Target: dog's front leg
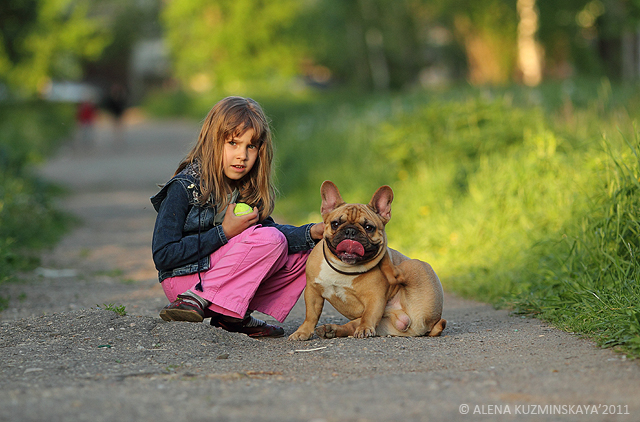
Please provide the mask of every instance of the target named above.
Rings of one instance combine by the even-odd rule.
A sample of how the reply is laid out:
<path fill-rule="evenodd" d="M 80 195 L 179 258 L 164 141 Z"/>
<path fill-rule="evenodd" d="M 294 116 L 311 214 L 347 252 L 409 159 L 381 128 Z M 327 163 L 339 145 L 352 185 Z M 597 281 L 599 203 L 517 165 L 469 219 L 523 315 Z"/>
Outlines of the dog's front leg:
<path fill-rule="evenodd" d="M 347 337 L 351 336 L 357 338 L 364 338 L 377 336 L 375 327 L 379 323 L 383 316 L 385 307 L 384 296 L 378 295 L 378 297 L 373 297 L 364 303 L 364 311 L 361 317 L 350 321 L 344 325 L 331 324 L 327 324 L 317 327 L 315 332 L 319 337 L 328 339 L 336 337 Z"/>
<path fill-rule="evenodd" d="M 310 339 L 321 315 L 324 303 L 324 299 L 318 291 L 308 284 L 304 292 L 304 296 L 306 309 L 306 315 L 303 323 L 294 333 L 289 336 L 289 340 L 305 341 Z"/>
<path fill-rule="evenodd" d="M 356 327 L 352 337 L 359 338 L 364 338 L 376 336 L 376 328 L 375 328 L 382 318 L 386 304 L 385 297 L 381 294 L 372 296 L 365 304 L 365 310 L 360 320 L 360 324 Z"/>

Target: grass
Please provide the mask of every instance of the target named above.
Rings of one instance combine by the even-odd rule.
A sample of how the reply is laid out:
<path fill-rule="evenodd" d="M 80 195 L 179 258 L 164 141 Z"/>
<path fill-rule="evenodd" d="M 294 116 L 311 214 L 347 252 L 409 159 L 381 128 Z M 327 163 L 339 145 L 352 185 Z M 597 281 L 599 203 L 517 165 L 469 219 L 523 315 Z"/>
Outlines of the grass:
<path fill-rule="evenodd" d="M 550 262 L 543 266 L 538 278 L 532 281 L 527 291 L 517 297 L 515 302 L 519 310 L 536 314 L 567 330 L 582 332 L 595 338 L 600 345 L 621 347 L 637 356 L 640 348 L 640 274 L 637 257 L 640 252 L 640 164 L 639 157 L 640 139 L 636 136 L 634 142 L 628 144 L 628 150 L 621 154 L 617 154 L 607 148 L 610 159 L 604 187 L 599 195 L 594 197 L 588 212 L 574 229 L 575 235 L 566 237 L 561 247 L 565 249 L 562 262 Z"/>
<path fill-rule="evenodd" d="M 7 309 L 10 302 L 10 298 L 8 297 L 0 296 L 0 312 Z"/>
<path fill-rule="evenodd" d="M 99 309 L 103 309 L 109 311 L 115 312 L 117 315 L 121 316 L 125 316 L 128 314 L 124 305 L 117 305 L 110 303 L 108 304 L 103 304 L 102 306 L 98 305 L 96 305 Z"/>

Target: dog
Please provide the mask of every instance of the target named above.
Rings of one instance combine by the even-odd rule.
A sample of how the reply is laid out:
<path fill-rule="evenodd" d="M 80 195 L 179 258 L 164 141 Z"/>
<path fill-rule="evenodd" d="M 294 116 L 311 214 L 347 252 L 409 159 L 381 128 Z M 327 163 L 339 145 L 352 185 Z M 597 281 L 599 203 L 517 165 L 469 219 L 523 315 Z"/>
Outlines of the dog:
<path fill-rule="evenodd" d="M 334 183 L 325 180 L 321 188 L 322 203 L 321 212 L 324 223 L 323 239 L 315 246 L 308 258 L 306 269 L 307 280 L 304 295 L 306 310 L 305 321 L 288 339 L 302 341 L 310 339 L 314 333 L 321 338 L 348 337 L 363 338 L 375 336 L 439 336 L 446 327 L 446 320 L 441 318 L 443 303 L 443 290 L 438 277 L 429 264 L 419 260 L 411 259 L 388 247 L 385 227 L 391 217 L 392 189 L 386 185 L 377 189 L 368 205 L 345 203 Z M 316 327 L 326 298 L 337 311 L 351 321 L 343 325 L 329 324 Z"/>

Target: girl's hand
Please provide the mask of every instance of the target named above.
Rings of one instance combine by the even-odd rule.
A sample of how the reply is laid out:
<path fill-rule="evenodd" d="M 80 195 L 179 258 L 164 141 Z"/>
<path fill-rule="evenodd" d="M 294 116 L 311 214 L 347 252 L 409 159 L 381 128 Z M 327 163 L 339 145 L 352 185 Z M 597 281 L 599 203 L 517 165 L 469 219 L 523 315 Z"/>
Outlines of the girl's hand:
<path fill-rule="evenodd" d="M 222 225 L 223 230 L 227 239 L 230 239 L 258 222 L 259 216 L 257 207 L 254 207 L 252 212 L 248 214 L 237 216 L 233 213 L 236 204 L 232 203 L 228 206 Z"/>
<path fill-rule="evenodd" d="M 321 223 L 317 223 L 312 226 L 310 230 L 310 234 L 313 240 L 321 240 L 323 237 L 324 228 L 324 224 L 322 221 Z"/>

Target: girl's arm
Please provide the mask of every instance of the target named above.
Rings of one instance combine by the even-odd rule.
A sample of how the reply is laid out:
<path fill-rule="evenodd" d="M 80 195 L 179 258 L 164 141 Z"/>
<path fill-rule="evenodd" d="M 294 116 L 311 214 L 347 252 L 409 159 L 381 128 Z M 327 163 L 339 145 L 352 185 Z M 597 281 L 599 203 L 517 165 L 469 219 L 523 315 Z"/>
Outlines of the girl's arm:
<path fill-rule="evenodd" d="M 173 182 L 167 188 L 166 196 L 159 207 L 153 234 L 152 247 L 153 258 L 156 268 L 160 271 L 174 269 L 189 264 L 197 262 L 198 256 L 202 258 L 208 256 L 220 247 L 228 242 L 221 225 L 201 233 L 199 243 L 197 234 L 183 236 L 183 229 L 190 207 L 188 193 L 182 184 L 178 182 Z M 198 243 L 200 248 L 198 253 Z"/>
<path fill-rule="evenodd" d="M 289 254 L 312 249 L 320 238 L 317 233 L 318 225 L 316 224 L 307 224 L 299 227 L 288 225 L 276 224 L 272 217 L 268 217 L 260 223 L 264 226 L 276 228 L 284 234 L 288 244 L 288 250 Z"/>

